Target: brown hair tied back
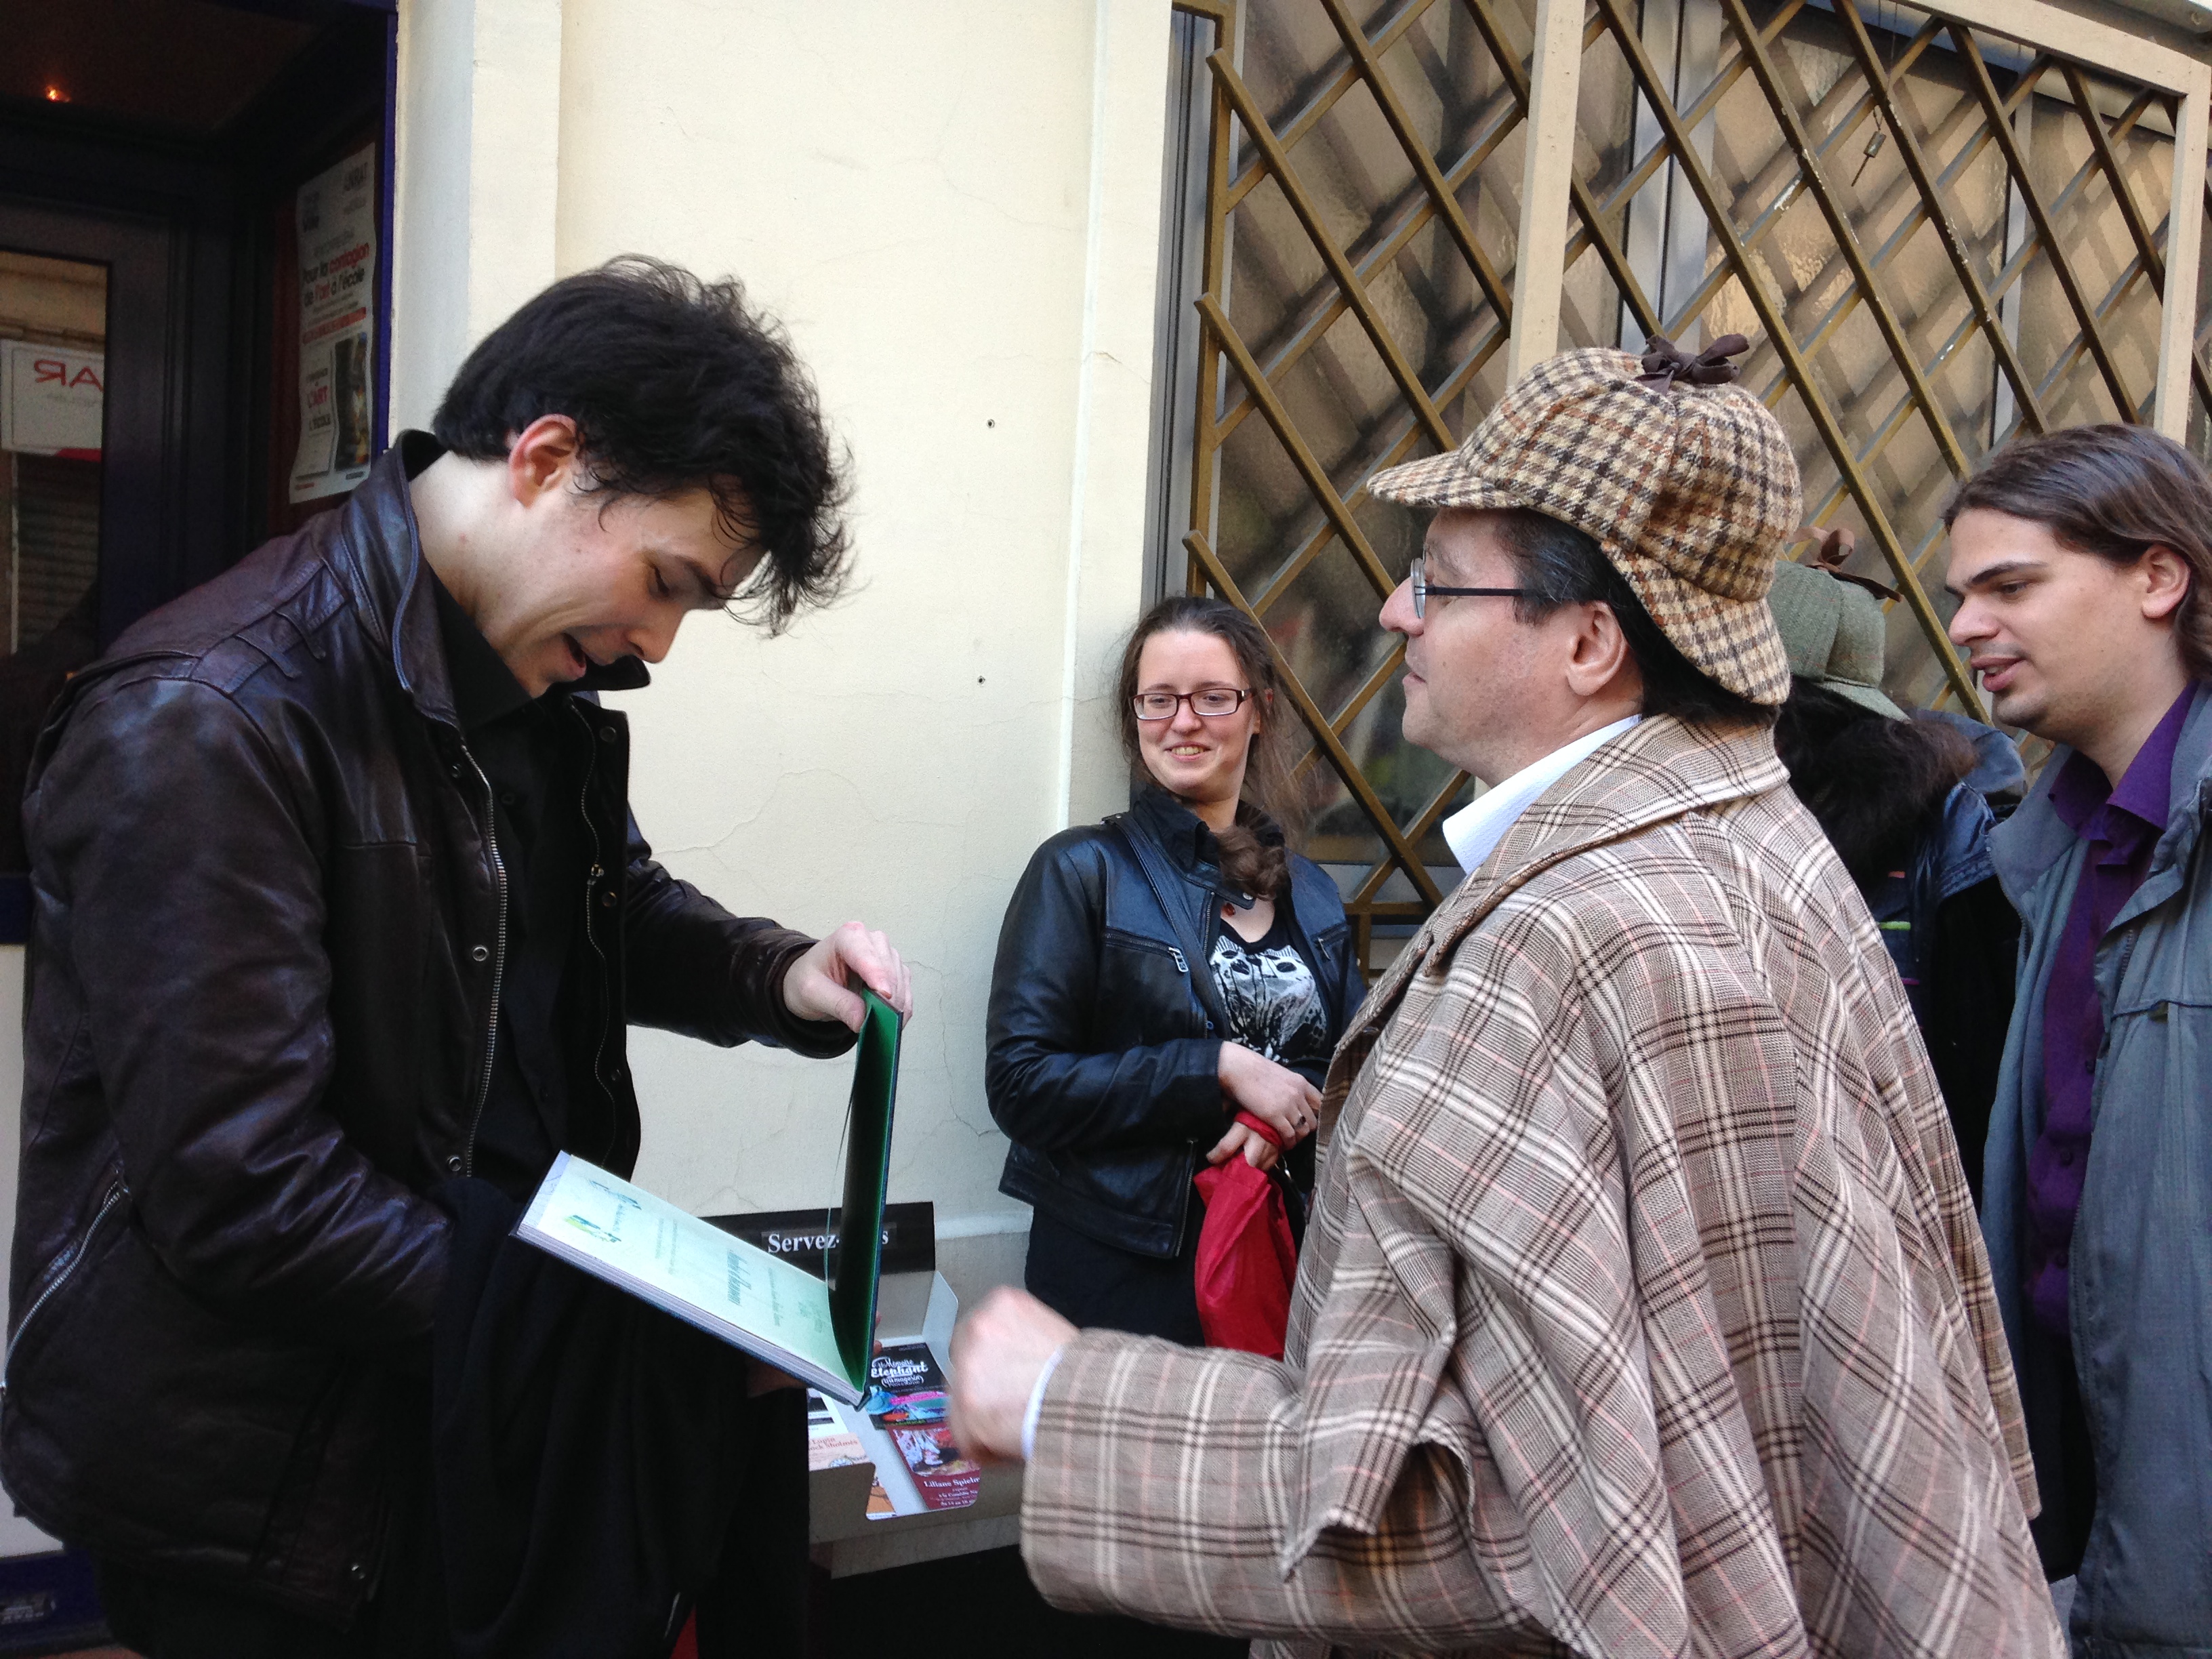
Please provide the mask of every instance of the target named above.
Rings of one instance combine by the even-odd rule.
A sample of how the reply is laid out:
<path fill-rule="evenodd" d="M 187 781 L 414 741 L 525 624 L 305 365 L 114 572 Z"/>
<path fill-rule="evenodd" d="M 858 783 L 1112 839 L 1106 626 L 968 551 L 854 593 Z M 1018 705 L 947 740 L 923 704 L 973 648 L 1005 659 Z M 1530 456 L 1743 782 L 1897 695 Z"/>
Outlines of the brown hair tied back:
<path fill-rule="evenodd" d="M 1171 631 L 1207 634 L 1228 644 L 1258 706 L 1260 729 L 1253 737 L 1234 827 L 1218 836 L 1223 878 L 1230 887 L 1255 897 L 1278 897 L 1288 882 L 1287 847 L 1267 833 L 1278 830 L 1285 839 L 1297 833 L 1302 820 L 1286 757 L 1287 732 L 1275 694 L 1279 685 L 1270 644 L 1261 626 L 1241 611 L 1218 599 L 1170 595 L 1153 605 L 1138 623 L 1123 652 L 1118 682 L 1118 732 L 1132 772 L 1149 781 L 1152 776 L 1144 763 L 1134 708 L 1143 646 L 1156 635 Z"/>
<path fill-rule="evenodd" d="M 2008 442 L 1987 458 L 1978 470 L 1955 487 L 1942 516 L 1948 531 L 1963 512 L 1979 508 L 2044 525 L 2062 545 L 2123 567 L 2132 565 L 2154 546 L 2166 546 L 2188 566 L 2190 588 L 2172 616 L 2174 638 L 2182 665 L 2191 679 L 2212 679 L 2212 481 L 2189 450 L 2145 426 L 2107 423 L 2068 428 Z"/>

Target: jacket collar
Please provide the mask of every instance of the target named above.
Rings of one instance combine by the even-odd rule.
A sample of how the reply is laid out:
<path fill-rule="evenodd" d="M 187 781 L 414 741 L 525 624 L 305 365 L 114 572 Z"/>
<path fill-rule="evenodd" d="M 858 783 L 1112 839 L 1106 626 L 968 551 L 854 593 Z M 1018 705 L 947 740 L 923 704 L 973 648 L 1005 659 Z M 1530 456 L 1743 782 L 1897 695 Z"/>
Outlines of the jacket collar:
<path fill-rule="evenodd" d="M 1211 885 L 1217 882 L 1220 854 L 1217 840 L 1206 825 L 1176 797 L 1155 783 L 1146 786 L 1132 802 L 1129 814 L 1149 830 L 1179 871 L 1194 881 Z"/>
<path fill-rule="evenodd" d="M 445 451 L 427 432 L 406 431 L 374 462 L 368 476 L 337 511 L 338 562 L 361 621 L 373 640 L 389 651 L 400 685 L 424 715 L 457 726 L 459 723 L 434 600 L 408 484 Z M 631 657 L 586 675 L 575 687 L 588 690 L 634 690 L 650 683 L 644 664 Z"/>
<path fill-rule="evenodd" d="M 2206 792 L 2212 787 L 2212 684 L 2200 684 L 2179 736 L 2172 766 L 2167 820 L 2142 886 L 2113 921 L 2115 927 L 2161 901 L 2176 888 L 2202 830 Z M 1990 852 L 2001 884 L 2017 910 L 2028 915 L 2030 894 L 2049 872 L 2080 845 L 2079 838 L 2057 811 L 2049 797 L 2074 750 L 2061 744 L 2050 755 L 2037 781 L 2019 809 L 1990 833 Z"/>
<path fill-rule="evenodd" d="M 1442 822 L 1442 834 L 1463 872 L 1480 867 L 1520 815 L 1580 761 L 1641 720 L 1641 714 L 1632 714 L 1570 741 L 1477 795 L 1472 804 Z"/>
<path fill-rule="evenodd" d="M 1435 977 L 1446 973 L 1455 945 L 1506 897 L 1546 868 L 1595 847 L 1623 840 L 1690 812 L 1788 787 L 1788 775 L 1774 751 L 1771 732 L 1764 728 L 1711 729 L 1689 726 L 1672 716 L 1655 716 L 1607 741 L 1565 774 L 1518 817 L 1488 855 L 1436 911 L 1373 989 L 1366 1007 L 1379 1013 L 1401 993 L 1406 981 L 1424 963 Z"/>

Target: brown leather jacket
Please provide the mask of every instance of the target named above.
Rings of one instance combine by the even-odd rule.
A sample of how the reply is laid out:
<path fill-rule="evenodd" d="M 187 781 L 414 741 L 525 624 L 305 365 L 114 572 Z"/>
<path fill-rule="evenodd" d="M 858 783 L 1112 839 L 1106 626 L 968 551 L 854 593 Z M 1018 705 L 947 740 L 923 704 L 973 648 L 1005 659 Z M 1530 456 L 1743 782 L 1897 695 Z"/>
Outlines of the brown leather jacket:
<path fill-rule="evenodd" d="M 408 434 L 347 502 L 138 623 L 72 684 L 38 744 L 24 809 L 33 872 L 21 1165 L 0 1435 L 0 1474 L 21 1510 L 64 1540 L 149 1569 L 222 1583 L 312 1615 L 347 1618 L 375 1587 L 383 1509 L 380 1444 L 395 1376 L 418 1366 L 444 1273 L 448 1221 L 424 1193 L 468 1166 L 488 1076 L 507 903 L 484 780 L 462 742 L 405 483 L 436 448 Z M 623 1173 L 635 1163 L 640 1125 L 623 1042 L 627 1021 L 726 1044 L 761 1039 L 825 1055 L 850 1044 L 843 1027 L 794 1021 L 779 995 L 783 972 L 811 941 L 765 921 L 737 919 L 654 863 L 627 814 L 625 717 L 575 698 L 596 756 L 582 811 L 605 856 L 584 900 L 602 969 L 589 1003 L 601 1030 L 596 1102 L 575 1096 L 571 1150 Z"/>

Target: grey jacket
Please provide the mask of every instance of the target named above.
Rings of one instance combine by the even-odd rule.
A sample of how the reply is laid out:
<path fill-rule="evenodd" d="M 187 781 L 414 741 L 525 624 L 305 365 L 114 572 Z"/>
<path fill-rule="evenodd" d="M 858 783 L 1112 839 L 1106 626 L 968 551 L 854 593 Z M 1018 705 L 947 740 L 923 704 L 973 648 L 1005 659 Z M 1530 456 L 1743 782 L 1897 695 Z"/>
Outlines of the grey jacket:
<path fill-rule="evenodd" d="M 2071 1630 L 2075 1655 L 2094 1659 L 2212 1656 L 2212 860 L 2198 854 L 2212 791 L 2212 686 L 2199 687 L 2174 758 L 2169 818 L 2143 883 L 2098 944 L 2094 972 L 2107 1032 L 2093 1094 L 2094 1129 L 2069 1268 L 2074 1355 L 2097 1472 L 2096 1514 L 2080 1567 Z M 2018 994 L 1987 1143 L 1983 1224 L 2001 1310 L 2011 1342 L 2046 1508 L 2063 1504 L 2056 1453 L 2060 1381 L 2024 1338 L 2027 1159 L 2042 1127 L 2043 1002 L 2085 851 L 2048 802 L 2051 785 L 2071 751 L 2061 747 L 2019 811 L 1991 836 L 1997 875 L 2023 920 Z"/>

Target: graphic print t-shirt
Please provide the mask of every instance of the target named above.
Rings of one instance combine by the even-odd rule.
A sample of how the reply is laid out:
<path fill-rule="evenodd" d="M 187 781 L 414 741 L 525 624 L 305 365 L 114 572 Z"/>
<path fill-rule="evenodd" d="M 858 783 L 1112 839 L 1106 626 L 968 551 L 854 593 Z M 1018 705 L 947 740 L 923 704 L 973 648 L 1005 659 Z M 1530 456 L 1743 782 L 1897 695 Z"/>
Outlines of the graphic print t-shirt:
<path fill-rule="evenodd" d="M 1248 943 L 1224 920 L 1208 962 L 1229 1019 L 1231 1038 L 1279 1064 L 1294 1066 L 1326 1059 L 1330 1052 L 1327 1014 L 1312 970 L 1291 944 L 1286 904 L 1279 900 L 1273 925 L 1263 938 Z"/>

